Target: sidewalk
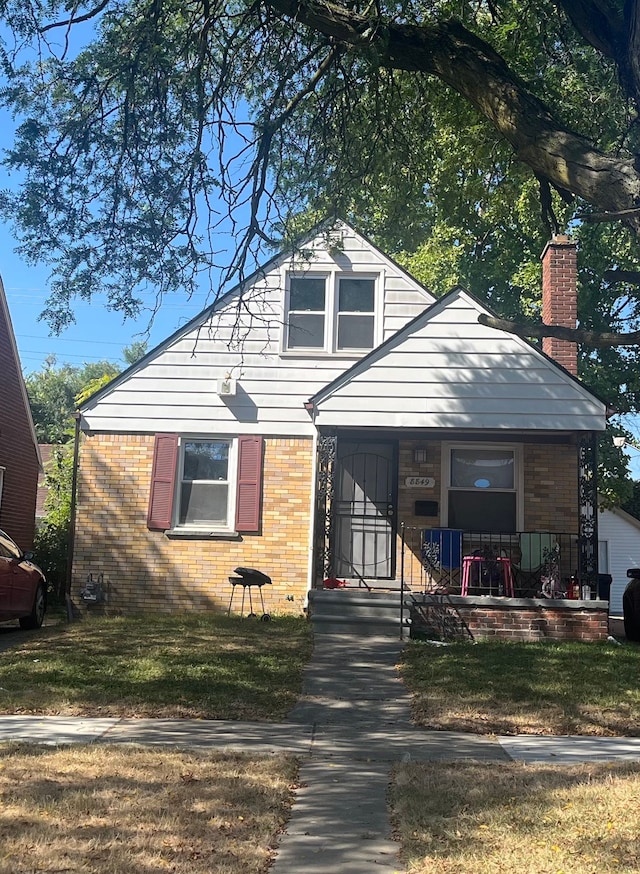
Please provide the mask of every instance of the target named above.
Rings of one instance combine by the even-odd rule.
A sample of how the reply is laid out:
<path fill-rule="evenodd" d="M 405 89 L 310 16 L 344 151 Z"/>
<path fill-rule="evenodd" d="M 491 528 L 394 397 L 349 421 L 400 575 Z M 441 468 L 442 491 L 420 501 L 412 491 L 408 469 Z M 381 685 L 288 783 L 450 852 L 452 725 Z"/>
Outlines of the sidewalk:
<path fill-rule="evenodd" d="M 548 762 L 567 764 L 583 761 L 640 760 L 640 738 L 551 737 L 527 736 L 494 737 L 417 729 L 410 722 L 410 699 L 395 669 L 402 647 L 400 641 L 326 635 L 316 636 L 313 656 L 306 670 L 302 696 L 283 724 L 194 720 L 0 716 L 0 741 L 22 741 L 47 744 L 90 743 L 130 743 L 239 750 L 252 753 L 289 752 L 302 758 L 300 784 L 287 830 L 283 835 L 271 874 L 324 874 L 335 869 L 343 874 L 394 874 L 399 871 L 396 842 L 392 841 L 386 801 L 390 767 L 396 761 L 461 760 Z"/>

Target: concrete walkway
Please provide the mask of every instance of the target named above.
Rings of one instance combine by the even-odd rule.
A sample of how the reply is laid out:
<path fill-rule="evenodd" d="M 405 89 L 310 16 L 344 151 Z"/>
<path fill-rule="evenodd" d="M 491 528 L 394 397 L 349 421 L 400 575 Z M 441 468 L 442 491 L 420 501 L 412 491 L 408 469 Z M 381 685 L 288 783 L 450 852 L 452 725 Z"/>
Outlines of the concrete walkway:
<path fill-rule="evenodd" d="M 302 758 L 300 784 L 288 826 L 270 874 L 323 874 L 334 870 L 346 874 L 395 874 L 400 868 L 387 814 L 386 796 L 392 762 L 412 760 L 473 760 L 572 763 L 581 761 L 640 760 L 640 738 L 548 737 L 521 736 L 492 738 L 453 732 L 432 732 L 414 728 L 410 721 L 409 697 L 395 670 L 403 646 L 394 640 L 324 635 L 316 636 L 313 656 L 306 670 L 302 696 L 285 723 L 250 723 L 201 720 L 30 717 L 20 715 L 0 717 L 0 741 L 18 740 L 47 744 L 103 742 L 175 745 L 183 747 L 230 749 L 252 752 L 290 752 Z"/>

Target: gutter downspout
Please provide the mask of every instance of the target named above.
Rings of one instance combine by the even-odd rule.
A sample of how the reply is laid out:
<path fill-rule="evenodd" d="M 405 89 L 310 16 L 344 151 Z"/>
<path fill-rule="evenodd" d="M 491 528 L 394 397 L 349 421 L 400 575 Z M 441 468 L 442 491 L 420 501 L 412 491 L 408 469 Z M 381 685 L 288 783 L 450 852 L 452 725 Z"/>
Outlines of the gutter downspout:
<path fill-rule="evenodd" d="M 65 600 L 67 612 L 67 621 L 70 622 L 74 619 L 72 602 L 71 597 L 72 569 L 74 553 L 76 520 L 77 477 L 78 471 L 81 414 L 77 409 L 74 415 L 75 421 L 74 449 L 72 473 L 70 520 L 67 548 L 67 556 L 65 590 Z"/>

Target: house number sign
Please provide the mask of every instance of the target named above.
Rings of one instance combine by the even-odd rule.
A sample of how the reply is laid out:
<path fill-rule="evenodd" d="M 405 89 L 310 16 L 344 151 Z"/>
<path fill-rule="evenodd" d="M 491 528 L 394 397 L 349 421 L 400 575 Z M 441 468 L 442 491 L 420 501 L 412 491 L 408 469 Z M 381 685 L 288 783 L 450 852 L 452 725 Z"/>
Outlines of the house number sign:
<path fill-rule="evenodd" d="M 425 488 L 430 489 L 435 487 L 435 477 L 415 476 L 405 477 L 405 486 L 412 488 Z"/>

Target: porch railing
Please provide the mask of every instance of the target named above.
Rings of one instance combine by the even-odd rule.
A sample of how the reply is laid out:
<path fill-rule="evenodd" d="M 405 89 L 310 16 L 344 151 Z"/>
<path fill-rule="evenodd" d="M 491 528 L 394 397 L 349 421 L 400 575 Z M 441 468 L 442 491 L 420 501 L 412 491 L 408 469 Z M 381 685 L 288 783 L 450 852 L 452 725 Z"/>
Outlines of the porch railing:
<path fill-rule="evenodd" d="M 466 595 L 507 595 L 512 581 L 514 597 L 564 597 L 570 585 L 582 583 L 577 577 L 579 562 L 579 538 L 576 532 L 532 532 L 502 533 L 402 526 L 401 588 L 414 594 L 445 591 L 449 594 L 460 594 L 463 588 L 463 574 L 466 574 Z M 596 597 L 596 592 L 591 592 L 590 597 Z"/>

